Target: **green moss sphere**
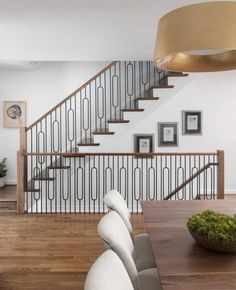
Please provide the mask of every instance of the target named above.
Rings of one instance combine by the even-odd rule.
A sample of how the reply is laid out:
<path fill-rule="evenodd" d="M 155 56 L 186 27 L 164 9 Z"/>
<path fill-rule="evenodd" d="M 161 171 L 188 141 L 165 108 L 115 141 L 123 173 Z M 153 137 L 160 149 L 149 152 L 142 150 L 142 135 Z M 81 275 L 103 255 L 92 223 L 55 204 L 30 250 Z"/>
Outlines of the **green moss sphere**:
<path fill-rule="evenodd" d="M 188 220 L 187 225 L 188 229 L 199 236 L 204 237 L 210 240 L 215 240 L 224 242 L 229 243 L 236 241 L 236 218 L 234 218 L 222 213 L 211 211 L 213 210 L 206 210 L 202 212 L 194 215 Z"/>

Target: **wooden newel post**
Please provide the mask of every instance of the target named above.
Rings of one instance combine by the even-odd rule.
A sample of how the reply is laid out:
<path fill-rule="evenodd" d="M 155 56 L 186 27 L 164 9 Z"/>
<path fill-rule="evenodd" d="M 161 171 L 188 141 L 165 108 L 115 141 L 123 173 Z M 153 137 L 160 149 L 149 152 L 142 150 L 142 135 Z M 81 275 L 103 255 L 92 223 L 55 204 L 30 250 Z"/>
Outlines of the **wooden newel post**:
<path fill-rule="evenodd" d="M 26 173 L 27 168 L 26 159 L 24 154 L 27 150 L 26 127 L 22 127 L 21 129 L 20 127 L 20 149 L 17 153 L 17 214 L 23 214 L 24 212 L 24 194 L 25 184 L 27 180 L 27 176 Z"/>
<path fill-rule="evenodd" d="M 23 214 L 24 212 L 24 182 L 25 178 L 24 176 L 25 172 L 24 167 L 25 169 L 24 159 L 24 155 L 22 152 L 18 151 L 17 154 L 17 214 Z"/>
<path fill-rule="evenodd" d="M 217 176 L 217 199 L 224 199 L 224 195 L 225 191 L 224 186 L 224 152 L 223 150 L 219 150 L 217 151 L 218 159 Z"/>
<path fill-rule="evenodd" d="M 21 127 L 20 130 L 20 152 L 26 152 L 27 150 L 27 141 L 26 137 L 27 137 L 26 131 L 26 127 Z"/>

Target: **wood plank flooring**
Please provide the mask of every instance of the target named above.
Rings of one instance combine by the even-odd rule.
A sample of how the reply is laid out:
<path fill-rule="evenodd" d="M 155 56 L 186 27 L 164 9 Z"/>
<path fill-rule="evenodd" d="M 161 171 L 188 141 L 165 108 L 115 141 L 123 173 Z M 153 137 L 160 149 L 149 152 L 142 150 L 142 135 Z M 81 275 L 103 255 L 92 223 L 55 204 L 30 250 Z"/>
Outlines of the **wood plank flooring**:
<path fill-rule="evenodd" d="M 14 185 L 10 186 L 6 186 L 2 188 L 0 188 L 0 202 L 3 201 L 12 201 L 12 202 L 17 200 L 16 195 L 16 186 Z"/>
<path fill-rule="evenodd" d="M 97 225 L 103 214 L 91 214 L 25 215 L 19 216 L 11 214 L 0 214 L 0 290 L 80 290 L 84 289 L 84 284 L 87 272 L 95 260 L 106 248 L 97 236 Z M 132 217 L 136 229 L 136 233 L 143 232 L 143 218 L 142 214 L 136 214 Z"/>
<path fill-rule="evenodd" d="M 96 258 L 105 250 L 97 235 L 96 230 L 97 224 L 101 216 L 85 214 L 87 215 L 62 215 L 40 216 L 0 216 L 0 289 L 8 290 L 52 290 L 56 289 L 65 290 L 83 289 L 84 281 L 88 270 Z"/>

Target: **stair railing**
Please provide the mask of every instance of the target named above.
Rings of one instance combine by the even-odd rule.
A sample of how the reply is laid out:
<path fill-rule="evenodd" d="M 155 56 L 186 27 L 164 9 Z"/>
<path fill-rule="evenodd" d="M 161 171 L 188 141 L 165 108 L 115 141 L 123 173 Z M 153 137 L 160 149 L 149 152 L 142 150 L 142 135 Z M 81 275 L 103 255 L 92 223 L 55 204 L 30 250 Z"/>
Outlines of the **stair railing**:
<path fill-rule="evenodd" d="M 106 212 L 102 198 L 108 191 L 114 188 L 120 191 L 131 211 L 136 212 L 141 211 L 140 200 L 192 200 L 200 197 L 207 200 L 224 198 L 224 151 L 218 151 L 214 153 L 150 153 L 146 154 L 134 153 L 32 153 L 18 153 L 19 178 L 24 180 L 24 174 L 27 174 L 29 181 L 24 189 L 20 183 L 19 193 L 21 192 L 19 213 L 57 213 Z M 42 174 L 41 166 L 45 166 L 47 170 L 47 175 Z M 26 173 L 23 168 L 26 163 L 30 164 Z M 38 162 L 43 159 L 43 163 Z"/>
<path fill-rule="evenodd" d="M 209 162 L 201 168 L 199 169 L 191 176 L 180 185 L 173 191 L 167 195 L 164 199 L 165 200 L 169 200 L 173 198 L 178 192 L 182 190 L 189 184 L 194 181 L 194 179 L 198 178 L 201 174 L 207 171 L 212 166 L 216 166 L 219 164 L 217 163 Z M 197 194 L 199 195 L 196 195 L 196 199 L 201 199 L 201 194 Z"/>
<path fill-rule="evenodd" d="M 160 80 L 165 79 L 166 72 L 158 69 L 149 61 L 126 61 L 122 62 L 114 61 L 88 81 L 29 126 L 20 129 L 20 150 L 18 156 L 18 164 L 22 170 L 18 171 L 19 207 L 18 213 L 22 211 L 22 199 L 21 194 L 23 190 L 28 188 L 30 180 L 28 173 L 32 166 L 24 154 L 25 152 L 46 153 L 60 154 L 65 152 L 76 153 L 79 151 L 79 146 L 89 145 L 93 145 L 93 138 L 94 134 L 110 134 L 108 124 L 114 122 L 118 122 L 123 120 L 123 110 L 132 110 L 137 108 L 137 99 L 151 96 L 151 87 L 159 84 Z M 37 162 L 42 171 L 47 170 L 44 165 L 45 155 L 37 156 Z"/>
<path fill-rule="evenodd" d="M 114 122 L 118 122 L 123 120 L 123 110 L 128 109 L 135 109 L 137 105 L 136 99 L 148 96 L 151 92 L 150 88 L 158 83 L 165 75 L 165 71 L 160 70 L 153 66 L 152 62 L 148 61 L 126 61 L 122 62 L 114 61 L 83 85 L 49 111 L 27 128 L 25 130 L 27 137 L 27 143 L 26 152 L 54 153 L 73 152 L 79 152 L 79 146 L 90 145 L 98 145 L 93 143 L 94 134 L 109 134 L 109 129 L 108 124 Z"/>

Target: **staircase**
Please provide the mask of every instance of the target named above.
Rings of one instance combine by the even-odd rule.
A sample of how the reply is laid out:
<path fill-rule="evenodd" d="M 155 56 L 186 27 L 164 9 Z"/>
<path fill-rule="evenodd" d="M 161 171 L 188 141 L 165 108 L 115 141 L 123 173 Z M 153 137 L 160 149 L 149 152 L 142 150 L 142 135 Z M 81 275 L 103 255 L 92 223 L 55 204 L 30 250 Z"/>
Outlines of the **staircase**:
<path fill-rule="evenodd" d="M 80 152 L 81 147 L 101 145 L 93 140 L 96 135 L 115 135 L 114 131 L 109 130 L 110 124 L 125 124 L 131 121 L 124 118 L 125 112 L 143 112 L 142 103 L 144 101 L 154 102 L 159 100 L 159 97 L 153 97 L 153 90 L 170 90 L 175 87 L 168 84 L 168 79 L 173 77 L 186 77 L 186 74 L 165 72 L 154 67 L 151 62 L 145 61 L 140 62 L 113 62 L 90 80 L 57 105 L 26 129 L 27 135 L 27 152 L 59 153 L 68 152 Z"/>
<path fill-rule="evenodd" d="M 138 114 L 140 121 L 145 110 L 144 104 L 149 103 L 154 109 L 160 101 L 159 94 L 170 94 L 175 87 L 171 80 L 187 78 L 188 74 L 168 72 L 157 69 L 150 61 L 131 61 L 120 62 L 114 61 L 100 72 L 27 128 L 21 128 L 21 147 L 18 156 L 18 164 L 19 168 L 18 175 L 18 212 L 29 212 L 33 213 L 50 212 L 91 212 L 91 205 L 94 211 L 105 211 L 102 202 L 102 196 L 107 191 L 115 187 L 122 187 L 121 180 L 125 177 L 124 184 L 126 184 L 129 168 L 133 167 L 134 173 L 140 170 L 156 170 L 149 157 L 145 169 L 143 164 L 132 165 L 135 161 L 136 155 L 120 155 L 115 158 L 116 154 L 110 155 L 97 153 L 105 140 L 100 137 L 113 138 L 119 126 L 125 126 L 131 122 L 130 114 Z M 132 184 L 133 198 L 127 196 L 128 184 L 125 190 L 127 197 L 127 203 L 133 204 L 132 198 L 138 204 L 142 194 L 139 187 L 139 197 L 134 197 L 138 185 Z M 212 164 L 216 163 L 217 155 L 212 153 Z M 118 178 L 114 182 L 115 166 L 118 171 Z M 165 199 L 163 192 L 158 198 L 155 188 L 155 198 Z M 166 196 L 174 190 L 169 189 Z M 155 159 L 157 165 L 158 158 L 156 154 Z M 207 165 L 200 162 L 199 166 Z M 87 191 L 89 191 L 89 197 L 86 197 Z"/>

